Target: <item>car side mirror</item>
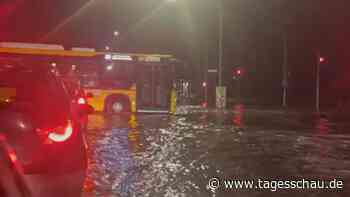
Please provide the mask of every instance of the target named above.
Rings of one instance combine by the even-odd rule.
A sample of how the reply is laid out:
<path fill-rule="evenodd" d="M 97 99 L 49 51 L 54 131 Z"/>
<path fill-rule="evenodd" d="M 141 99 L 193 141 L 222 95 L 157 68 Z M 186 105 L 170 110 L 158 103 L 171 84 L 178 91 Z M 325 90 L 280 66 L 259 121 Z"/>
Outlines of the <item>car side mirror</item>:
<path fill-rule="evenodd" d="M 94 108 L 90 105 L 87 105 L 87 113 L 90 114 L 91 114 L 95 112 Z"/>
<path fill-rule="evenodd" d="M 93 98 L 95 96 L 90 92 L 89 91 L 86 95 L 87 98 Z"/>
<path fill-rule="evenodd" d="M 82 107 L 80 108 L 79 112 L 81 115 L 92 114 L 95 112 L 94 108 L 90 105 L 87 104 L 87 105 L 80 106 Z"/>

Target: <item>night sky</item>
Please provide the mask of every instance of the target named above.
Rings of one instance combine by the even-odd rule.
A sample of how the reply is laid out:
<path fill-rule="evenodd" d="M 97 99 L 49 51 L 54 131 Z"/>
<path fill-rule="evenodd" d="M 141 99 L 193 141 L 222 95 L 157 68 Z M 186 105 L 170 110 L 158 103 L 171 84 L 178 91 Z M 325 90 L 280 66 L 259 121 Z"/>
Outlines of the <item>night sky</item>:
<path fill-rule="evenodd" d="M 242 86 L 244 95 L 262 100 L 279 102 L 281 93 L 281 68 L 283 60 L 283 33 L 287 34 L 288 40 L 290 84 L 290 102 L 299 103 L 301 99 L 304 105 L 311 105 L 313 101 L 313 91 L 315 83 L 315 69 L 316 59 L 313 51 L 319 51 L 326 59 L 321 68 L 322 85 L 321 89 L 322 103 L 334 103 L 337 98 L 347 93 L 350 85 L 348 59 L 350 35 L 349 28 L 350 15 L 349 8 L 350 3 L 345 0 L 330 1 L 326 0 L 224 0 L 224 60 L 226 84 L 230 86 L 234 83 L 231 79 L 232 67 L 239 66 L 244 67 L 245 73 Z M 217 63 L 218 23 L 217 0 L 179 0 L 175 3 L 166 3 L 160 0 L 97 0 L 93 1 L 79 0 L 3 0 L 0 4 L 0 23 L 1 29 L 0 36 L 2 41 L 16 41 L 58 43 L 69 47 L 73 46 L 90 47 L 101 49 L 107 45 L 124 52 L 138 52 L 171 53 L 188 62 L 200 81 L 203 74 L 203 66 L 216 67 Z M 121 34 L 117 39 L 113 38 L 113 33 L 116 29 Z"/>

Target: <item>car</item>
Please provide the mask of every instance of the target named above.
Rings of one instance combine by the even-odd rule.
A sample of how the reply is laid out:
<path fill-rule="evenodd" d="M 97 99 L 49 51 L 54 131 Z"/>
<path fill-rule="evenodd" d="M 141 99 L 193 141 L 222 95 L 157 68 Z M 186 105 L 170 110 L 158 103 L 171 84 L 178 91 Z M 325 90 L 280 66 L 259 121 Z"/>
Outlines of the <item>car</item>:
<path fill-rule="evenodd" d="M 8 140 L 8 144 L 12 148 L 20 166 L 23 170 L 24 181 L 28 183 L 29 191 L 30 189 L 34 196 L 80 196 L 82 189 L 87 167 L 87 162 L 85 132 L 86 127 L 85 123 L 81 121 L 81 117 L 86 111 L 74 106 L 73 99 L 56 73 L 55 68 L 39 63 L 35 65 L 15 62 L 0 62 L 0 134 L 4 135 Z"/>

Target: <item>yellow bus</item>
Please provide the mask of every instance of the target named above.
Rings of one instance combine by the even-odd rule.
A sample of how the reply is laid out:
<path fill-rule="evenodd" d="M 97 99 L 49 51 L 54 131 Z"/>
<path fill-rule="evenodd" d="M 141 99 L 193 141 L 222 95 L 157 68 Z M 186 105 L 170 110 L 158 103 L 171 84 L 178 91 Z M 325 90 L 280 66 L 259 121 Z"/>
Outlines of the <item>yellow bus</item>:
<path fill-rule="evenodd" d="M 176 109 L 176 94 L 173 85 L 175 68 L 174 59 L 171 55 L 145 54 L 115 53 L 97 52 L 93 49 L 83 48 L 74 48 L 66 51 L 62 45 L 42 44 L 4 42 L 0 44 L 0 59 L 2 58 L 25 62 L 31 62 L 43 64 L 48 64 L 59 69 L 62 75 L 68 75 L 73 74 L 78 80 L 85 91 L 89 104 L 93 107 L 95 111 L 100 111 L 112 113 L 131 112 L 151 112 L 174 113 Z"/>
<path fill-rule="evenodd" d="M 89 102 L 97 111 L 103 111 L 111 113 L 130 112 L 150 112 L 173 113 L 176 109 L 176 94 L 173 88 L 175 65 L 174 58 L 170 55 L 148 54 L 116 53 L 102 53 L 103 59 L 99 65 L 85 65 L 79 68 L 81 83 L 90 97 Z"/>

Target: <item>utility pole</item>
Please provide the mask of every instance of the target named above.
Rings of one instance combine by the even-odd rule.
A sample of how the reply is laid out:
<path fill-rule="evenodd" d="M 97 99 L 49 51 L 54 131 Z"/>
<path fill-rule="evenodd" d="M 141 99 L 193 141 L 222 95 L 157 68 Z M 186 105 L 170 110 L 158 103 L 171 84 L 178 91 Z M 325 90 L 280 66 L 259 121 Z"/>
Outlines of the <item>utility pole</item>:
<path fill-rule="evenodd" d="M 219 37 L 218 42 L 219 40 L 218 47 L 218 71 L 217 69 L 218 75 L 218 85 L 216 88 L 216 107 L 219 109 L 224 109 L 226 106 L 226 87 L 223 86 L 223 60 L 223 25 L 224 9 L 223 4 L 223 0 L 218 0 L 218 6 L 219 26 Z"/>
<path fill-rule="evenodd" d="M 316 112 L 320 112 L 320 65 L 325 59 L 322 57 L 321 56 L 319 51 L 317 51 L 316 54 L 317 58 L 316 71 L 316 103 L 315 101 L 316 107 Z"/>
<path fill-rule="evenodd" d="M 241 78 L 239 75 L 238 82 L 238 102 L 241 103 Z"/>
<path fill-rule="evenodd" d="M 204 94 L 206 107 L 208 107 L 208 86 L 209 82 L 208 77 L 209 59 L 209 46 L 207 34 L 205 34 L 203 42 L 205 46 L 204 47 L 205 52 L 204 61 L 204 83 L 205 81 Z"/>
<path fill-rule="evenodd" d="M 118 31 L 114 31 L 113 33 L 112 42 L 112 51 L 117 51 L 121 49 L 119 47 L 121 46 L 118 46 L 118 41 L 120 34 Z"/>
<path fill-rule="evenodd" d="M 222 71 L 223 53 L 223 4 L 222 0 L 218 0 L 218 4 L 219 24 L 219 47 L 218 56 L 219 54 L 218 61 L 218 74 L 219 86 L 222 86 Z"/>
<path fill-rule="evenodd" d="M 288 80 L 288 41 L 287 34 L 285 31 L 283 34 L 283 82 L 282 80 L 283 92 L 282 105 L 283 107 L 287 107 L 287 98 Z"/>

